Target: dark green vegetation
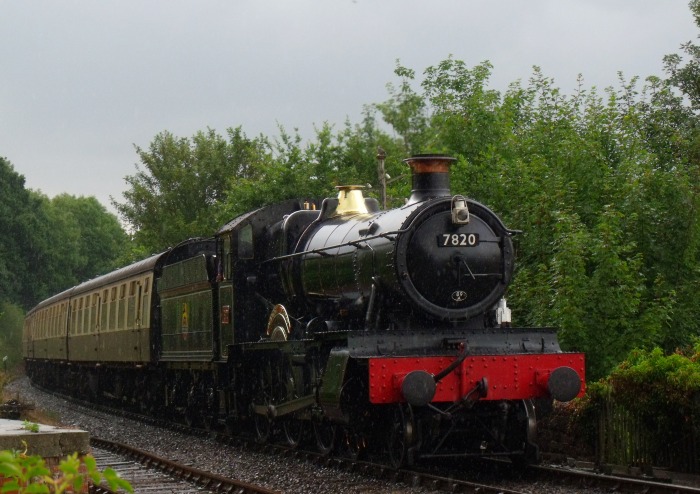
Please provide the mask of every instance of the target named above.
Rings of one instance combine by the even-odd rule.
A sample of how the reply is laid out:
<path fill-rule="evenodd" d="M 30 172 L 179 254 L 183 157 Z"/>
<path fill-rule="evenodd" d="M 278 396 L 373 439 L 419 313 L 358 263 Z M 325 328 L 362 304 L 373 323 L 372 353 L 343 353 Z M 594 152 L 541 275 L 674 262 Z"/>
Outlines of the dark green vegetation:
<path fill-rule="evenodd" d="M 77 453 L 71 455 L 60 461 L 58 467 L 53 470 L 47 466 L 45 460 L 38 456 L 27 456 L 18 452 L 10 451 L 0 451 L 0 473 L 2 477 L 2 492 L 25 493 L 47 493 L 88 492 L 88 484 L 99 485 L 103 478 L 111 490 L 121 489 L 127 492 L 134 492 L 129 482 L 123 479 L 112 469 L 108 467 L 103 473 L 97 469 L 96 462 L 92 455 L 86 455 L 80 458 Z"/>
<path fill-rule="evenodd" d="M 12 367 L 20 361 L 21 328 L 24 312 L 41 300 L 78 283 L 107 272 L 121 263 L 117 260 L 128 250 L 128 238 L 117 218 L 93 197 L 76 197 L 63 194 L 50 199 L 42 194 L 25 188 L 24 177 L 16 172 L 8 160 L 0 157 L 0 265 L 0 360 L 7 355 L 7 368 Z"/>
<path fill-rule="evenodd" d="M 700 343 L 693 347 L 667 355 L 659 349 L 634 351 L 604 379 L 590 385 L 586 396 L 580 402 L 567 404 L 565 408 L 572 419 L 570 434 L 581 451 L 588 449 L 596 458 L 599 463 L 642 466 L 646 465 L 663 466 L 676 470 L 697 473 L 700 469 L 700 459 L 696 453 L 700 438 L 698 427 L 700 420 Z"/>
<path fill-rule="evenodd" d="M 589 378 L 596 379 L 607 374 L 635 348 L 660 348 L 667 352 L 693 344 L 700 318 L 700 212 L 698 194 L 700 167 L 700 92 L 697 75 L 700 68 L 700 48 L 690 43 L 665 59 L 665 77 L 620 79 L 616 88 L 587 88 L 583 80 L 567 95 L 536 67 L 527 82 L 518 81 L 502 92 L 488 87 L 492 66 L 487 62 L 472 67 L 450 57 L 417 76 L 412 69 L 396 64 L 397 83 L 388 85 L 388 100 L 365 106 L 362 121 L 335 128 L 324 123 L 309 140 L 280 128 L 279 138 L 248 137 L 240 127 L 228 129 L 223 136 L 209 128 L 188 138 L 160 132 L 146 148 L 137 147 L 140 164 L 135 174 L 126 178 L 127 188 L 122 201 L 113 203 L 134 234 L 128 245 L 116 219 L 92 198 L 62 196 L 50 199 L 24 188 L 23 179 L 6 159 L 0 161 L 0 302 L 0 336 L 12 342 L 9 320 L 17 319 L 16 307 L 27 308 L 48 295 L 107 270 L 120 262 L 140 258 L 194 236 L 206 236 L 237 214 L 284 198 L 334 195 L 333 186 L 341 184 L 372 184 L 366 194 L 380 198 L 376 153 L 379 146 L 386 151 L 388 207 L 401 204 L 411 188 L 402 159 L 414 153 L 439 152 L 461 157 L 453 170 L 452 187 L 493 208 L 509 227 L 525 232 L 517 237 L 518 267 L 509 295 L 516 325 L 558 326 L 563 347 L 587 353 Z M 694 0 L 689 6 L 700 24 L 700 2 Z"/>

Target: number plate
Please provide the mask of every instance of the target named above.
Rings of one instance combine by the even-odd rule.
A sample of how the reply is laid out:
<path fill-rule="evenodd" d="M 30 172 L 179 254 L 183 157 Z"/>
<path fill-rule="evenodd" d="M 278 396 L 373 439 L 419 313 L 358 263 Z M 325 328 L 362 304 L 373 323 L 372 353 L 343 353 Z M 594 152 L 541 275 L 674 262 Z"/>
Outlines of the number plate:
<path fill-rule="evenodd" d="M 441 234 L 437 236 L 437 241 L 438 247 L 473 247 L 479 245 L 479 235 L 476 233 L 456 233 L 454 234 Z"/>

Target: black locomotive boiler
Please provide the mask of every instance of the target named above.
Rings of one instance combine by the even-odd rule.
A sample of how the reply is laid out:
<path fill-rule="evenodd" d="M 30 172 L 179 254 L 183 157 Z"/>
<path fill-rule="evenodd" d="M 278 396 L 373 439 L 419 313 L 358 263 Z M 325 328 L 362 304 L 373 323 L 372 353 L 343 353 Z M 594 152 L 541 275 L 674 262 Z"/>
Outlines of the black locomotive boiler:
<path fill-rule="evenodd" d="M 293 447 L 310 437 L 320 451 L 359 455 L 368 448 L 383 453 L 396 466 L 423 458 L 466 456 L 505 456 L 522 463 L 539 459 L 536 438 L 537 402 L 570 400 L 584 392 L 584 355 L 561 352 L 554 329 L 512 327 L 504 296 L 514 269 L 513 232 L 486 206 L 450 191 L 449 168 L 454 158 L 423 154 L 406 160 L 412 171 L 413 191 L 403 207 L 381 211 L 376 200 L 364 198 L 358 186 L 339 187 L 338 197 L 324 199 L 320 205 L 291 200 L 249 212 L 224 225 L 212 239 L 191 239 L 157 256 L 83 284 L 44 301 L 28 313 L 25 329 L 25 354 L 29 376 L 40 384 L 65 386 L 80 393 L 215 427 L 253 433 L 259 441 L 282 441 Z"/>

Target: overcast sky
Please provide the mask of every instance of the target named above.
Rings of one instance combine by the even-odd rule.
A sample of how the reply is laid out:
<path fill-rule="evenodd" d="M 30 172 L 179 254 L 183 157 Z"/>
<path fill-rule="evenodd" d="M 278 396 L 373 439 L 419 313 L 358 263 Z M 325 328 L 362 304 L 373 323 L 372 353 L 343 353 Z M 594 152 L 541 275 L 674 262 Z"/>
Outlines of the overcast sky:
<path fill-rule="evenodd" d="M 472 66 L 489 59 L 494 66 L 491 88 L 504 90 L 511 81 L 528 79 L 535 64 L 568 95 L 576 85 L 577 74 L 582 74 L 587 87 L 616 86 L 618 70 L 628 77 L 662 75 L 662 56 L 679 52 L 681 43 L 697 40 L 698 33 L 686 0 L 219 0 L 204 1 L 150 0 L 0 0 L 0 152 L 26 180 L 26 186 L 52 197 L 57 194 L 94 195 L 108 208 L 110 195 L 121 202 L 125 176 L 135 173 L 138 160 L 133 145 L 145 147 L 164 129 L 184 138 L 210 127 L 223 134 L 227 128 L 240 126 L 250 138 L 262 133 L 274 138 L 278 124 L 312 139 L 314 124 L 359 122 L 362 105 L 387 100 L 386 83 L 397 82 L 393 73 L 397 60 L 415 70 L 419 81 L 424 70 L 451 56 Z"/>

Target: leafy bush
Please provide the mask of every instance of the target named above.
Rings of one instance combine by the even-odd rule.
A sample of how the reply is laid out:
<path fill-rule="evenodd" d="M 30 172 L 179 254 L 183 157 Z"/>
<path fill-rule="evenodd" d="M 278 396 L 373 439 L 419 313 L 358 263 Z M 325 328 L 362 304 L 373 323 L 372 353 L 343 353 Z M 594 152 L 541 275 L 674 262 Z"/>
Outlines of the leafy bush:
<path fill-rule="evenodd" d="M 51 494 L 88 492 L 88 486 L 89 480 L 96 484 L 100 483 L 103 478 L 111 490 L 122 489 L 128 492 L 134 492 L 130 484 L 119 476 L 113 469 L 107 468 L 102 473 L 98 471 L 94 457 L 87 455 L 79 458 L 77 453 L 70 455 L 59 464 L 57 468 L 53 471 L 46 466 L 44 459 L 39 456 L 28 456 L 22 453 L 4 450 L 0 452 L 0 492 L 25 493 L 51 493 Z"/>
<path fill-rule="evenodd" d="M 689 413 L 697 407 L 697 400 L 700 389 L 700 342 L 691 349 L 666 355 L 658 347 L 648 351 L 636 350 L 612 372 L 604 383 L 615 396 L 616 401 L 651 417 L 657 417 L 663 412 L 680 412 Z"/>
<path fill-rule="evenodd" d="M 570 410 L 572 433 L 579 436 L 589 445 L 593 445 L 604 439 L 600 434 L 601 418 L 607 416 L 605 427 L 615 429 L 610 413 L 615 409 L 619 419 L 619 411 L 624 410 L 623 416 L 642 426 L 642 430 L 649 434 L 647 439 L 652 450 L 650 454 L 673 458 L 673 452 L 663 451 L 684 438 L 695 434 L 693 425 L 700 417 L 700 341 L 692 347 L 667 355 L 659 348 L 633 351 L 626 360 L 619 364 L 608 377 L 588 386 L 586 396 L 573 404 Z M 633 433 L 629 433 L 628 441 L 638 440 Z M 629 448 L 617 442 L 618 447 Z M 649 461 L 666 461 L 653 459 Z M 614 433 L 609 431 L 604 434 Z"/>

